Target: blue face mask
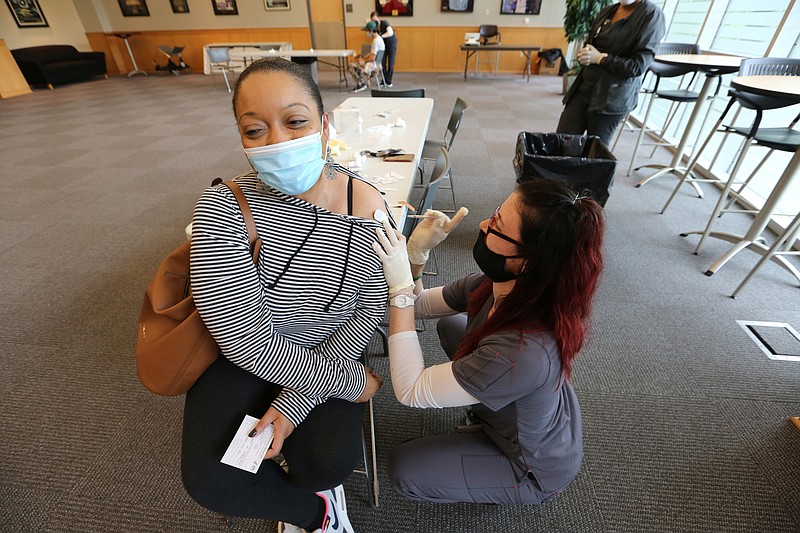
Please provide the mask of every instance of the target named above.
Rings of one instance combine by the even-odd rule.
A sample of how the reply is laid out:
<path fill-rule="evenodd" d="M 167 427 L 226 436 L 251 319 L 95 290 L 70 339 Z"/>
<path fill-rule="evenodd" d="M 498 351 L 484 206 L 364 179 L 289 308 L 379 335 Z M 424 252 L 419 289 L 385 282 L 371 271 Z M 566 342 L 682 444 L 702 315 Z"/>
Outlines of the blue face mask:
<path fill-rule="evenodd" d="M 322 155 L 322 141 L 321 132 L 276 144 L 253 148 L 245 148 L 244 152 L 259 178 L 268 185 L 288 195 L 297 195 L 308 191 L 316 182 L 319 178 L 326 162 Z"/>

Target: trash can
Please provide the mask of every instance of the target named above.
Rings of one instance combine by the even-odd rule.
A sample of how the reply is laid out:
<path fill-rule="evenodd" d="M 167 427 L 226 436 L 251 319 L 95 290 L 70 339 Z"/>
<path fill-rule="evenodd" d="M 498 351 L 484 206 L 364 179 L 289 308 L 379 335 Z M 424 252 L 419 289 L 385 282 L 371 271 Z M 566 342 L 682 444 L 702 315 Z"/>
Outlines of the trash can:
<path fill-rule="evenodd" d="M 314 81 L 318 84 L 318 65 L 316 57 L 291 57 L 291 61 L 300 65 L 304 66 L 310 73 Z"/>
<path fill-rule="evenodd" d="M 536 178 L 547 178 L 565 182 L 578 192 L 585 190 L 602 206 L 607 201 L 613 181 L 616 164 L 616 158 L 597 136 L 577 135 L 554 133 L 541 133 L 521 132 L 518 136 L 513 164 L 516 172 L 518 182 Z"/>

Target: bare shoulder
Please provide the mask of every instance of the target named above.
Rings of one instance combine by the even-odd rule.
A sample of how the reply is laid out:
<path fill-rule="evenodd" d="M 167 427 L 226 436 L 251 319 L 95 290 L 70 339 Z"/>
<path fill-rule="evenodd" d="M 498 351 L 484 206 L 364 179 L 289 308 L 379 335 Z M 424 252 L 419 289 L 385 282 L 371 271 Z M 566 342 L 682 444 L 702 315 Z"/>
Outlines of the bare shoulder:
<path fill-rule="evenodd" d="M 382 195 L 376 188 L 360 179 L 353 178 L 353 215 L 364 218 L 373 219 L 373 215 L 376 209 L 386 210 L 385 202 Z"/>

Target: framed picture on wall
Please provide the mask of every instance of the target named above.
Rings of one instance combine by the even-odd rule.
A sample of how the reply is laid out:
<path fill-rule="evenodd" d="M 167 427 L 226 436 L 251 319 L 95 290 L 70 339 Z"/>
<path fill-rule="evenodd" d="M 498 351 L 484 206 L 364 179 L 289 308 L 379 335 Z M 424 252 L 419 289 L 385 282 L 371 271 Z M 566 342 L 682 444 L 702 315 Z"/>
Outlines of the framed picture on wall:
<path fill-rule="evenodd" d="M 49 25 L 37 0 L 6 0 L 6 3 L 18 27 L 22 28 L 29 27 L 48 27 Z"/>
<path fill-rule="evenodd" d="M 188 4 L 188 0 L 170 0 L 170 2 L 173 13 L 188 13 L 190 12 Z"/>
<path fill-rule="evenodd" d="M 541 0 L 501 0 L 501 7 L 500 14 L 540 14 Z"/>
<path fill-rule="evenodd" d="M 375 0 L 375 11 L 381 16 L 413 16 L 413 0 Z"/>
<path fill-rule="evenodd" d="M 118 0 L 119 5 L 122 12 L 123 16 L 127 17 L 136 16 L 150 16 L 146 1 L 147 0 Z"/>
<path fill-rule="evenodd" d="M 474 4 L 474 0 L 441 0 L 441 5 L 440 12 L 458 12 L 469 13 L 473 12 Z"/>
<path fill-rule="evenodd" d="M 290 4 L 290 0 L 264 0 L 265 9 L 268 11 L 277 10 L 290 10 L 291 8 Z"/>
<path fill-rule="evenodd" d="M 212 4 L 214 9 L 214 15 L 238 15 L 238 9 L 237 5 L 236 0 L 212 0 Z"/>

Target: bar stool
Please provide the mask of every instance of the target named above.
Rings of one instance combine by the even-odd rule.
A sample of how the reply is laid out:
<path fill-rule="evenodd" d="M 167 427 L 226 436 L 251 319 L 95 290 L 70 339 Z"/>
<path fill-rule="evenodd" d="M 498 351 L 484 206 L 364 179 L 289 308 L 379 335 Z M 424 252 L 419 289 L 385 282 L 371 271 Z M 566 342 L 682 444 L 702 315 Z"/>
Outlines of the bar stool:
<path fill-rule="evenodd" d="M 699 46 L 691 43 L 659 43 L 655 50 L 655 55 L 682 54 L 695 54 L 699 53 Z M 648 87 L 646 83 L 649 73 L 657 76 L 662 72 L 666 72 L 665 67 L 671 69 L 673 68 L 655 61 L 648 69 L 643 76 L 643 81 L 640 93 L 651 98 L 657 88 L 659 78 L 656 78 L 656 82 L 653 87 Z M 622 124 L 617 131 L 613 142 L 610 148 L 614 152 L 623 130 L 627 128 L 631 132 L 642 129 L 631 122 L 631 113 L 628 113 L 623 120 Z M 657 131 L 660 133 L 659 137 L 663 137 L 662 133 L 667 129 L 674 115 L 673 110 L 675 102 L 670 105 L 665 122 L 660 130 L 655 130 L 647 129 L 650 131 Z M 694 72 L 687 85 L 687 89 L 692 86 L 696 77 Z M 641 125 L 646 126 L 644 119 Z M 635 157 L 631 158 L 631 166 L 632 164 Z M 629 176 L 631 169 L 629 168 L 627 176 Z M 637 137 L 637 144 L 640 142 Z"/>
<path fill-rule="evenodd" d="M 700 93 L 690 90 L 698 72 L 690 67 L 670 65 L 654 62 L 647 71 L 656 77 L 652 89 L 645 89 L 645 93 L 650 95 L 645 113 L 633 151 L 626 176 L 630 176 L 640 147 L 644 145 L 656 147 L 661 146 L 675 146 L 674 144 L 664 141 L 664 134 L 677 113 L 677 108 L 680 104 L 697 102 Z M 656 50 L 656 55 L 685 54 L 700 54 L 700 45 L 689 43 L 660 43 Z M 659 130 L 649 129 L 647 125 L 652 109 L 656 99 L 663 99 L 671 102 L 665 121 Z M 689 73 L 693 74 L 684 88 L 680 82 L 677 89 L 659 89 L 660 81 L 665 78 L 685 77 Z M 643 143 L 644 135 L 649 131 L 653 132 L 657 131 L 659 140 L 652 143 Z M 721 77 L 719 77 L 716 90 L 710 98 L 714 98 L 718 94 L 721 84 Z M 636 188 L 645 184 L 652 178 L 647 178 L 637 183 Z M 693 184 L 700 197 L 702 197 L 702 190 L 697 185 Z M 638 171 L 651 165 L 643 165 L 634 169 Z"/>
<path fill-rule="evenodd" d="M 699 49 L 696 45 L 688 43 L 659 43 L 656 48 L 655 55 L 679 54 L 695 54 L 700 53 L 694 49 Z M 657 86 L 658 78 L 654 87 L 648 87 L 646 83 L 648 74 L 657 74 L 665 65 L 653 62 L 643 76 L 643 81 L 640 93 L 651 98 Z M 627 128 L 631 132 L 640 130 L 641 128 L 634 125 L 631 120 L 631 113 L 628 113 L 623 120 L 622 124 L 617 131 L 613 142 L 610 148 L 613 153 L 623 130 Z M 674 115 L 673 112 L 674 102 L 670 106 L 664 125 L 660 130 L 649 130 L 662 132 L 666 130 Z M 694 74 L 688 83 L 687 88 L 691 86 L 696 76 Z M 641 124 L 646 125 L 644 121 Z M 631 163 L 632 164 L 634 158 L 632 158 Z M 630 175 L 630 169 L 627 175 Z"/>
<path fill-rule="evenodd" d="M 735 299 L 741 291 L 748 283 L 750 280 L 762 267 L 766 263 L 771 259 L 780 257 L 786 255 L 800 255 L 800 251 L 792 250 L 792 245 L 800 233 L 800 211 L 794 219 L 778 237 L 766 253 L 751 270 L 732 294 L 731 298 Z"/>
<path fill-rule="evenodd" d="M 681 186 L 686 180 L 715 133 L 720 132 L 737 134 L 745 137 L 737 158 L 694 253 L 698 254 L 709 235 L 716 219 L 725 212 L 746 212 L 753 213 L 754 211 L 723 207 L 728 200 L 739 170 L 750 148 L 754 143 L 772 150 L 795 152 L 800 144 L 800 132 L 792 129 L 800 118 L 800 114 L 785 128 L 760 128 L 764 111 L 793 105 L 793 101 L 780 98 L 761 95 L 741 89 L 731 89 L 729 93 L 730 99 L 724 111 L 700 148 L 692 158 L 686 170 L 661 210 L 662 215 L 674 198 Z M 800 76 L 800 59 L 778 58 L 743 59 L 739 71 L 739 76 Z M 756 116 L 749 128 L 734 125 L 722 126 L 724 119 L 736 102 L 742 107 L 756 112 Z M 694 178 L 694 182 L 720 182 L 716 179 L 700 179 Z M 734 199 L 740 197 L 741 187 L 734 193 Z M 689 234 L 682 232 L 682 237 Z"/>

